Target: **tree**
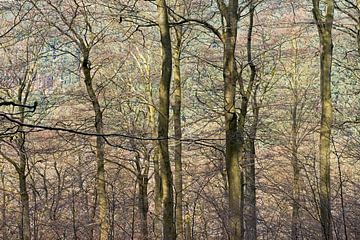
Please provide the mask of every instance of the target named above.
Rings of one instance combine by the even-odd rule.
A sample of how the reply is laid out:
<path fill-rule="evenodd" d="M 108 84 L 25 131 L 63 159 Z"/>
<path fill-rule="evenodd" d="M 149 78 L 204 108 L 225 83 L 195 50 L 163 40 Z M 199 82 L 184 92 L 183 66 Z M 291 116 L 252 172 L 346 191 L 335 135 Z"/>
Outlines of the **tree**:
<path fill-rule="evenodd" d="M 183 185 L 182 148 L 182 144 L 181 140 L 182 136 L 182 124 L 181 115 L 182 111 L 181 107 L 182 103 L 182 91 L 181 58 L 182 45 L 184 32 L 183 26 L 179 24 L 174 28 L 175 42 L 173 50 L 173 59 L 174 63 L 173 70 L 174 92 L 173 115 L 174 134 L 175 140 L 174 152 L 175 172 L 175 178 L 174 183 L 176 200 L 175 203 L 176 227 L 177 239 L 181 240 L 184 239 L 183 212 Z M 176 1 L 176 6 L 175 11 L 184 16 L 185 10 L 184 3 Z M 174 17 L 178 22 L 181 20 L 177 17 Z"/>
<path fill-rule="evenodd" d="M 97 160 L 96 183 L 96 187 L 98 206 L 98 214 L 97 218 L 99 227 L 99 238 L 102 240 L 108 239 L 109 233 L 108 206 L 108 202 L 106 194 L 105 165 L 105 139 L 100 135 L 104 134 L 103 110 L 100 105 L 99 98 L 96 93 L 93 82 L 94 78 L 92 62 L 90 58 L 92 50 L 97 43 L 105 37 L 104 32 L 105 28 L 95 29 L 92 28 L 92 23 L 89 19 L 89 15 L 93 14 L 90 9 L 92 9 L 93 5 L 86 5 L 84 2 L 80 3 L 75 0 L 74 5 L 67 5 L 67 3 L 54 3 L 50 1 L 45 1 L 43 2 L 33 2 L 34 6 L 45 19 L 49 26 L 59 33 L 64 37 L 74 43 L 81 56 L 80 62 L 80 66 L 84 77 L 84 81 L 87 93 L 93 108 L 94 116 L 94 126 L 97 134 L 96 139 L 96 156 Z M 81 15 L 82 19 L 79 26 L 73 25 L 74 19 L 79 17 L 78 12 L 80 8 L 83 10 Z M 68 16 L 60 9 L 69 7 L 70 13 Z M 49 16 L 44 12 L 44 8 L 48 7 L 48 11 L 53 14 Z M 83 35 L 83 31 L 86 33 Z"/>
<path fill-rule="evenodd" d="M 331 211 L 330 170 L 330 153 L 331 131 L 331 126 L 333 117 L 333 113 L 331 95 L 331 73 L 333 49 L 332 36 L 332 31 L 334 16 L 334 0 L 328 0 L 324 1 L 326 8 L 325 13 L 323 13 L 320 7 L 320 0 L 313 0 L 313 14 L 318 30 L 320 42 L 320 83 L 321 105 L 320 147 L 319 146 L 320 169 L 320 219 L 323 230 L 323 239 L 330 240 L 332 239 L 332 224 Z"/>
<path fill-rule="evenodd" d="M 161 38 L 162 60 L 162 69 L 159 90 L 159 103 L 158 126 L 159 150 L 160 173 L 162 190 L 163 224 L 163 239 L 176 239 L 176 233 L 173 209 L 174 205 L 173 194 L 173 185 L 172 174 L 169 156 L 169 147 L 168 143 L 169 125 L 170 87 L 172 71 L 172 48 L 168 15 L 168 8 L 165 0 L 157 0 L 158 22 Z"/>

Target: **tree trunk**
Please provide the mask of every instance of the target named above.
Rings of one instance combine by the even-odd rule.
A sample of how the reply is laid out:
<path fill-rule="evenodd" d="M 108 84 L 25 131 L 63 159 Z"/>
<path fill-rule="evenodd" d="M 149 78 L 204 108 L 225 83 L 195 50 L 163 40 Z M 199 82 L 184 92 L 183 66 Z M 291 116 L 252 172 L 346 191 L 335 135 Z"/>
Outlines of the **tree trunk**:
<path fill-rule="evenodd" d="M 313 13 L 318 29 L 320 41 L 320 82 L 321 104 L 321 116 L 319 156 L 320 160 L 320 219 L 323 231 L 323 240 L 330 240 L 333 238 L 332 233 L 331 204 L 330 197 L 331 199 L 330 184 L 330 148 L 331 126 L 333 117 L 333 113 L 331 95 L 331 73 L 333 49 L 332 36 L 332 29 L 334 13 L 334 0 L 325 0 L 326 8 L 325 18 L 320 9 L 320 5 L 319 0 L 313 0 Z"/>
<path fill-rule="evenodd" d="M 3 240 L 7 240 L 8 239 L 7 234 L 7 229 L 6 224 L 7 220 L 6 215 L 6 205 L 7 207 L 6 200 L 6 195 L 7 197 L 6 190 L 5 181 L 4 168 L 2 168 L 0 172 L 2 187 L 2 206 L 1 213 L 2 219 L 1 224 L 2 238 Z"/>
<path fill-rule="evenodd" d="M 181 121 L 181 102 L 182 94 L 181 77 L 180 58 L 181 54 L 182 30 L 182 26 L 178 26 L 175 28 L 176 38 L 176 43 L 174 47 L 174 67 L 173 71 L 174 77 L 174 101 L 173 110 L 175 142 L 174 151 L 175 173 L 175 180 L 176 208 L 176 227 L 177 239 L 181 240 L 184 239 L 183 218 L 183 207 L 182 203 L 183 199 L 183 194 L 182 171 L 182 144 L 181 140 L 182 136 Z"/>
<path fill-rule="evenodd" d="M 235 107 L 236 101 L 235 99 L 237 75 L 236 70 L 235 51 L 236 45 L 238 16 L 237 17 L 238 1 L 236 0 L 229 1 L 228 7 L 221 4 L 219 4 L 219 8 L 226 21 L 224 36 L 223 70 L 224 86 L 224 105 L 226 145 L 225 157 L 228 186 L 229 216 L 229 238 L 232 240 L 237 240 L 242 239 L 242 227 L 243 219 L 240 205 L 240 201 L 242 189 L 240 177 L 239 160 L 239 142 L 237 125 L 238 125 L 236 109 Z"/>
<path fill-rule="evenodd" d="M 357 50 L 360 57 L 360 0 L 357 0 L 356 3 L 356 5 L 357 9 L 356 9 L 358 14 L 357 21 L 357 30 L 356 28 L 357 32 L 356 40 L 357 42 Z"/>
<path fill-rule="evenodd" d="M 109 223 L 107 218 L 108 206 L 106 194 L 105 171 L 104 162 L 104 150 L 105 144 L 104 140 L 102 136 L 96 136 L 96 150 L 97 162 L 96 183 L 98 203 L 98 223 L 100 228 L 99 239 L 102 240 L 107 240 L 109 235 Z M 86 87 L 87 92 L 89 96 L 93 106 L 93 110 L 95 114 L 95 128 L 97 134 L 103 134 L 103 120 L 101 108 L 99 102 L 92 84 L 92 80 L 90 63 L 89 58 L 90 50 L 84 46 L 82 49 L 83 60 L 82 63 L 82 69 L 84 76 L 84 80 Z"/>
<path fill-rule="evenodd" d="M 159 97 L 160 99 L 159 104 L 158 127 L 159 149 L 159 154 L 160 170 L 162 190 L 163 224 L 163 239 L 169 240 L 176 239 L 176 233 L 173 209 L 174 205 L 172 184 L 173 186 L 171 168 L 170 164 L 168 142 L 169 120 L 170 87 L 172 71 L 172 54 L 170 32 L 168 18 L 166 0 L 157 0 L 158 20 L 158 24 L 160 29 L 162 52 L 162 72 L 159 89 Z"/>
<path fill-rule="evenodd" d="M 161 180 L 160 173 L 158 147 L 158 143 L 155 143 L 153 149 L 153 153 L 151 157 L 151 161 L 153 162 L 154 166 L 154 206 L 154 233 L 156 239 L 160 239 L 162 234 L 161 227 L 161 208 L 162 210 L 161 203 Z M 151 133 L 153 138 L 157 138 L 157 131 L 155 121 L 155 114 L 156 108 L 155 110 L 152 91 L 152 86 L 150 76 L 150 71 L 148 74 L 148 102 L 149 120 L 148 118 L 150 128 L 152 133 Z"/>
<path fill-rule="evenodd" d="M 256 224 L 257 226 L 256 207 L 256 196 L 255 153 L 255 144 L 259 113 L 259 108 L 257 104 L 257 86 L 255 89 L 253 96 L 253 122 L 252 122 L 246 143 L 244 141 L 245 126 L 245 122 L 249 104 L 256 76 L 256 67 L 253 61 L 252 52 L 252 39 L 254 19 L 255 7 L 252 1 L 250 1 L 249 8 L 249 23 L 247 39 L 247 59 L 250 70 L 250 77 L 247 89 L 245 92 L 243 80 L 240 81 L 240 87 L 242 95 L 242 102 L 241 106 L 239 127 L 240 147 L 241 152 L 245 148 L 245 160 L 241 159 L 241 163 L 245 170 L 245 198 L 244 205 L 245 239 L 250 240 L 255 240 L 257 237 Z M 246 144 L 246 146 L 240 146 Z"/>
<path fill-rule="evenodd" d="M 187 212 L 185 216 L 185 240 L 190 240 L 192 239 L 191 228 L 191 216 L 189 212 L 189 210 L 187 210 Z"/>
<path fill-rule="evenodd" d="M 293 170 L 293 175 L 292 198 L 292 209 L 291 232 L 291 240 L 297 240 L 300 238 L 299 233 L 300 218 L 299 214 L 300 204 L 299 205 L 300 197 L 300 169 L 298 157 L 297 135 L 298 131 L 297 117 L 297 101 L 296 99 L 292 111 L 292 120 L 291 143 L 291 159 Z"/>
<path fill-rule="evenodd" d="M 245 225 L 245 240 L 257 240 L 257 226 L 256 203 L 256 182 L 255 159 L 256 152 L 255 143 L 256 139 L 257 129 L 259 118 L 259 108 L 256 101 L 256 89 L 254 95 L 253 112 L 253 121 L 250 128 L 249 135 L 246 145 L 245 158 L 245 174 L 246 178 L 245 193 L 246 198 L 244 211 Z"/>
<path fill-rule="evenodd" d="M 137 170 L 136 174 L 137 183 L 139 187 L 137 195 L 138 195 L 138 207 L 140 218 L 140 231 L 141 235 L 140 239 L 144 240 L 148 240 L 149 239 L 148 234 L 148 225 L 147 218 L 149 206 L 148 201 L 148 186 L 149 178 L 148 180 L 149 167 L 150 155 L 145 154 L 144 158 L 146 161 L 143 173 L 141 168 L 140 159 L 140 154 L 137 154 L 136 159 L 136 170 Z M 135 144 L 133 144 L 133 147 L 135 147 Z"/>
<path fill-rule="evenodd" d="M 139 188 L 138 193 L 139 197 L 138 201 L 140 217 L 141 233 L 141 239 L 144 240 L 148 240 L 148 228 L 147 221 L 148 207 L 149 209 L 148 202 L 147 190 L 148 184 L 148 176 L 144 174 L 140 174 L 138 177 Z"/>
<path fill-rule="evenodd" d="M 292 207 L 291 230 L 291 239 L 296 240 L 300 239 L 299 231 L 300 231 L 300 182 L 300 173 L 301 169 L 299 164 L 300 164 L 298 157 L 298 151 L 299 145 L 298 141 L 299 123 L 298 124 L 299 114 L 298 110 L 299 104 L 299 98 L 298 91 L 299 84 L 298 77 L 299 79 L 298 64 L 299 59 L 298 46 L 297 39 L 293 39 L 293 48 L 295 52 L 293 70 L 291 73 L 292 82 L 293 102 L 291 108 L 291 139 L 290 143 L 291 155 L 291 162 L 293 169 L 292 197 Z"/>
<path fill-rule="evenodd" d="M 29 199 L 29 195 L 27 190 L 26 177 L 26 171 L 27 159 L 25 151 L 25 138 L 24 133 L 19 133 L 19 138 L 17 144 L 18 145 L 20 161 L 18 170 L 19 184 L 20 193 L 21 211 L 21 239 L 24 240 L 30 240 L 31 238 L 30 220 Z"/>

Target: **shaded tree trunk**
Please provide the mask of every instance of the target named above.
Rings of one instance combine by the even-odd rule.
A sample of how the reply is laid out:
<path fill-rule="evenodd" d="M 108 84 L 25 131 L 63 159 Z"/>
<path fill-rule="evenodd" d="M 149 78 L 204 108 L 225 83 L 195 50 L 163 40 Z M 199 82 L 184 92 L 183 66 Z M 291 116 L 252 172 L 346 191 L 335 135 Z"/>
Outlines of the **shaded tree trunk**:
<path fill-rule="evenodd" d="M 138 202 L 140 215 L 141 235 L 142 239 L 144 240 L 148 240 L 148 226 L 147 224 L 148 204 L 147 190 L 148 184 L 148 176 L 145 174 L 143 174 L 138 176 L 139 189 L 138 192 L 139 197 Z"/>
<path fill-rule="evenodd" d="M 332 36 L 332 30 L 334 14 L 334 0 L 327 0 L 323 3 L 326 4 L 325 17 L 320 9 L 320 0 L 313 0 L 313 14 L 317 25 L 320 41 L 320 83 L 321 105 L 321 110 L 320 143 L 319 149 L 320 155 L 320 194 L 320 220 L 323 231 L 323 240 L 330 240 L 333 238 L 332 229 L 331 207 L 330 176 L 330 148 L 331 126 L 333 117 L 333 113 L 331 95 L 331 73 L 333 49 Z"/>
<path fill-rule="evenodd" d="M 300 204 L 299 205 L 300 197 L 300 169 L 298 157 L 297 135 L 298 131 L 297 117 L 297 102 L 295 99 L 295 103 L 292 110 L 292 119 L 291 142 L 291 159 L 293 170 L 293 175 L 292 198 L 292 209 L 291 232 L 291 240 L 295 240 L 299 239 L 299 232 L 300 218 L 299 214 Z"/>
<path fill-rule="evenodd" d="M 248 136 L 247 143 L 244 142 L 245 124 L 246 116 L 249 105 L 249 102 L 255 81 L 256 75 L 256 67 L 253 60 L 252 51 L 252 39 L 254 20 L 255 7 L 252 0 L 250 1 L 249 8 L 249 23 L 247 39 L 247 59 L 250 70 L 250 77 L 248 86 L 245 92 L 244 87 L 242 80 L 240 82 L 240 86 L 242 98 L 241 110 L 239 128 L 240 145 L 246 144 L 245 148 L 241 146 L 240 147 L 241 152 L 245 149 L 245 159 L 242 159 L 242 166 L 244 166 L 245 172 L 245 190 L 244 197 L 245 195 L 244 207 L 245 239 L 250 240 L 255 240 L 257 237 L 256 224 L 257 226 L 256 207 L 256 191 L 255 158 L 255 144 L 258 121 L 259 113 L 259 108 L 257 104 L 257 87 L 253 94 L 253 119 Z"/>
<path fill-rule="evenodd" d="M 140 218 L 140 225 L 141 239 L 144 240 L 148 240 L 148 225 L 147 218 L 149 206 L 148 201 L 148 184 L 149 180 L 148 178 L 149 166 L 150 156 L 146 155 L 145 157 L 146 161 L 147 161 L 143 172 L 141 171 L 140 158 L 139 153 L 136 158 L 136 165 L 137 173 L 136 171 L 137 177 L 137 182 L 139 187 L 138 192 L 138 207 Z M 135 148 L 135 143 L 134 146 Z"/>
<path fill-rule="evenodd" d="M 295 57 L 293 67 L 293 71 L 291 72 L 293 89 L 292 87 L 293 95 L 293 103 L 291 109 L 291 139 L 290 143 L 291 157 L 291 161 L 293 169 L 292 197 L 292 204 L 291 233 L 291 239 L 294 240 L 300 239 L 299 230 L 300 232 L 300 170 L 300 164 L 298 156 L 298 151 L 299 145 L 298 141 L 299 125 L 298 118 L 299 120 L 299 110 L 298 112 L 299 104 L 299 99 L 298 88 L 299 84 L 298 80 L 299 74 L 297 67 L 299 59 L 297 39 L 293 39 L 293 47 L 295 51 Z"/>
<path fill-rule="evenodd" d="M 20 199 L 21 205 L 21 239 L 24 240 L 30 240 L 31 238 L 30 219 L 29 196 L 27 188 L 26 179 L 26 173 L 27 159 L 26 152 L 24 144 L 25 144 L 25 137 L 24 133 L 20 133 L 17 140 L 17 144 L 19 151 L 19 157 L 20 159 L 19 166 L 17 169 L 19 180 Z"/>
<path fill-rule="evenodd" d="M 158 22 L 161 37 L 162 57 L 162 71 L 159 89 L 159 104 L 158 127 L 159 149 L 160 174 L 161 178 L 162 194 L 163 235 L 163 239 L 169 240 L 176 239 L 176 232 L 174 220 L 174 213 L 173 206 L 174 208 L 172 172 L 170 164 L 168 140 L 169 122 L 170 87 L 172 71 L 172 51 L 167 9 L 166 0 L 157 0 Z"/>
<path fill-rule="evenodd" d="M 7 234 L 7 228 L 6 224 L 7 220 L 6 209 L 7 204 L 6 203 L 6 196 L 7 198 L 5 182 L 4 168 L 2 168 L 0 172 L 2 187 L 2 208 L 1 213 L 2 219 L 1 223 L 2 237 L 3 240 L 7 240 L 8 239 Z"/>
<path fill-rule="evenodd" d="M 98 205 L 98 222 L 100 229 L 100 233 L 99 240 L 107 240 L 109 235 L 110 228 L 107 216 L 108 210 L 108 206 L 106 194 L 105 169 L 105 165 L 104 152 L 105 144 L 104 140 L 102 136 L 96 136 L 96 155 L 97 159 L 96 184 L 97 195 Z M 103 129 L 104 129 L 102 113 L 98 98 L 93 87 L 92 82 L 91 68 L 89 59 L 90 49 L 84 46 L 82 46 L 82 69 L 84 76 L 84 80 L 86 87 L 87 92 L 92 104 L 95 115 L 95 128 L 97 134 L 104 134 Z"/>
<path fill-rule="evenodd" d="M 253 111 L 253 121 L 250 128 L 248 138 L 246 142 L 245 159 L 245 177 L 246 181 L 245 188 L 245 205 L 244 209 L 245 229 L 245 240 L 253 240 L 257 239 L 257 225 L 256 202 L 256 177 L 255 162 L 256 152 L 255 143 L 256 139 L 257 129 L 259 118 L 259 107 L 256 100 L 256 89 L 254 94 Z"/>

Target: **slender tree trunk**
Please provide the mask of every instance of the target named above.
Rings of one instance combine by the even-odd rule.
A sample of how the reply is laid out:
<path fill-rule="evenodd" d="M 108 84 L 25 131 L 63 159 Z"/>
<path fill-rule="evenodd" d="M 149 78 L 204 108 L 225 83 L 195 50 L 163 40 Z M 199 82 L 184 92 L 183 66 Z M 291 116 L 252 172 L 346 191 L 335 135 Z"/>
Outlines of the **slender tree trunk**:
<path fill-rule="evenodd" d="M 256 75 L 256 67 L 252 55 L 252 39 L 254 20 L 255 7 L 252 0 L 250 1 L 249 8 L 249 23 L 247 39 L 247 59 L 250 70 L 250 77 L 248 86 L 246 90 L 242 90 L 242 99 L 239 129 L 240 144 L 246 144 L 246 147 L 240 146 L 241 151 L 245 150 L 245 159 L 241 160 L 245 170 L 245 204 L 244 208 L 245 230 L 245 240 L 255 240 L 257 237 L 257 232 L 256 228 L 257 223 L 256 210 L 256 196 L 255 153 L 255 142 L 258 122 L 259 108 L 257 105 L 257 86 L 255 89 L 253 96 L 253 119 L 248 136 L 247 143 L 244 142 L 245 123 L 249 102 L 255 81 Z M 243 83 L 241 79 L 240 88 L 244 89 Z"/>
<path fill-rule="evenodd" d="M 175 142 L 174 151 L 175 173 L 175 183 L 176 205 L 176 227 L 177 239 L 181 240 L 184 239 L 183 218 L 183 194 L 182 171 L 182 144 L 181 140 L 182 136 L 181 121 L 181 100 L 182 96 L 181 75 L 180 61 L 181 54 L 182 30 L 182 26 L 178 26 L 175 28 L 176 38 L 176 42 L 173 53 L 174 57 L 174 67 L 173 71 L 174 85 L 174 100 L 173 111 Z"/>
<path fill-rule="evenodd" d="M 77 217 L 76 210 L 76 203 L 75 194 L 74 185 L 72 184 L 71 192 L 72 194 L 71 208 L 72 224 L 73 236 L 74 240 L 76 240 L 78 239 L 77 232 L 77 226 L 76 221 Z"/>
<path fill-rule="evenodd" d="M 313 0 L 313 13 L 318 29 L 320 41 L 320 82 L 321 104 L 321 116 L 319 156 L 320 158 L 320 219 L 323 231 L 323 240 L 331 240 L 333 237 L 332 230 L 331 207 L 330 174 L 330 148 L 331 126 L 333 117 L 333 113 L 331 95 L 331 73 L 333 49 L 332 36 L 332 29 L 334 13 L 334 0 L 326 0 L 324 4 L 326 5 L 325 18 L 320 9 L 320 0 Z"/>
<path fill-rule="evenodd" d="M 102 136 L 97 136 L 96 139 L 97 170 L 96 175 L 97 181 L 96 186 L 98 202 L 98 222 L 100 229 L 99 240 L 107 240 L 109 235 L 109 224 L 107 216 L 108 210 L 108 206 L 106 194 L 105 169 L 104 162 L 105 164 L 104 154 L 104 150 L 105 144 L 104 140 Z M 104 130 L 102 113 L 100 105 L 94 89 L 92 84 L 92 80 L 90 63 L 89 58 L 90 50 L 84 46 L 82 49 L 83 60 L 82 63 L 82 71 L 83 71 L 86 88 L 88 95 L 90 98 L 93 106 L 93 110 L 95 114 L 95 128 L 97 134 L 103 134 L 103 128 Z"/>
<path fill-rule="evenodd" d="M 147 216 L 149 207 L 148 200 L 148 184 L 149 180 L 148 178 L 149 166 L 150 156 L 144 156 L 147 161 L 147 162 L 144 168 L 144 172 L 143 173 L 141 168 L 140 161 L 140 155 L 137 155 L 136 160 L 137 178 L 137 182 L 139 187 L 138 192 L 138 207 L 140 218 L 140 225 L 141 239 L 144 240 L 148 240 L 148 229 Z"/>
<path fill-rule="evenodd" d="M 298 139 L 299 125 L 298 121 L 299 115 L 298 111 L 299 101 L 298 90 L 299 84 L 298 77 L 299 79 L 298 64 L 299 59 L 297 39 L 293 39 L 293 48 L 295 52 L 293 70 L 291 73 L 292 79 L 293 102 L 291 110 L 291 142 L 291 161 L 293 169 L 292 204 L 291 234 L 291 239 L 296 240 L 300 239 L 299 230 L 300 232 L 300 173 L 301 169 L 300 168 L 298 154 Z"/>
<path fill-rule="evenodd" d="M 157 0 L 158 22 L 161 37 L 162 55 L 162 72 L 159 89 L 159 99 L 160 97 L 159 105 L 158 126 L 160 171 L 162 186 L 163 235 L 163 239 L 169 240 L 176 239 L 176 232 L 174 220 L 174 209 L 173 190 L 172 185 L 173 185 L 169 154 L 168 138 L 169 124 L 169 113 L 170 87 L 172 71 L 172 51 L 167 9 L 166 0 Z"/>
<path fill-rule="evenodd" d="M 148 185 L 148 176 L 144 174 L 140 174 L 138 177 L 139 188 L 138 193 L 139 197 L 138 202 L 140 215 L 141 235 L 141 239 L 144 240 L 148 240 L 148 226 L 147 222 L 148 206 L 148 198 L 147 193 L 148 193 L 147 189 Z"/>
<path fill-rule="evenodd" d="M 257 129 L 259 118 L 259 108 L 256 99 L 256 89 L 254 95 L 253 110 L 253 121 L 250 128 L 249 135 L 246 145 L 245 158 L 245 162 L 246 170 L 245 174 L 246 178 L 245 193 L 246 198 L 244 211 L 245 225 L 245 240 L 257 240 L 257 226 L 256 203 L 256 182 L 255 159 L 256 152 L 255 143 L 256 139 Z"/>
<path fill-rule="evenodd" d="M 357 11 L 358 15 L 357 22 L 357 27 L 356 25 L 357 29 L 355 30 L 357 30 L 357 34 L 356 38 L 357 42 L 357 50 L 360 57 L 360 0 L 357 0 L 356 3 Z"/>
<path fill-rule="evenodd" d="M 161 221 L 162 217 L 162 200 L 161 198 L 162 192 L 160 172 L 159 157 L 158 151 L 157 147 L 153 156 L 154 170 L 154 178 L 155 182 L 154 191 L 154 209 L 155 213 L 154 226 L 154 230 L 155 238 L 157 239 L 161 239 L 162 233 Z"/>
<path fill-rule="evenodd" d="M 154 166 L 154 216 L 154 233 L 156 239 L 160 239 L 162 235 L 161 224 L 161 211 L 162 207 L 161 196 L 161 182 L 159 162 L 159 154 L 158 143 L 155 143 L 153 149 L 153 153 L 151 157 L 151 161 L 153 162 Z M 148 102 L 149 120 L 148 118 L 150 128 L 152 132 L 152 137 L 155 138 L 157 137 L 157 131 L 155 121 L 155 114 L 156 108 L 155 110 L 152 91 L 152 86 L 150 77 L 148 74 Z"/>
<path fill-rule="evenodd" d="M 298 130 L 297 125 L 298 127 L 297 118 L 298 118 L 297 111 L 297 101 L 296 99 L 292 111 L 292 120 L 291 143 L 291 159 L 293 170 L 293 175 L 292 198 L 292 209 L 291 232 L 291 239 L 296 240 L 300 239 L 299 232 L 300 218 L 299 214 L 300 204 L 299 205 L 300 197 L 300 168 L 299 164 L 298 155 L 297 136 Z"/>
<path fill-rule="evenodd" d="M 20 199 L 21 205 L 21 240 L 30 240 L 31 238 L 30 219 L 29 196 L 27 188 L 26 179 L 26 173 L 27 159 L 25 147 L 25 133 L 18 133 L 17 146 L 19 150 L 19 166 L 17 169 L 19 180 Z M 22 116 L 20 121 L 24 122 L 24 111 L 23 107 L 20 111 Z"/>
<path fill-rule="evenodd" d="M 189 212 L 189 210 L 187 210 L 187 212 L 185 216 L 185 240 L 190 240 L 192 239 L 191 228 L 191 216 Z"/>
<path fill-rule="evenodd" d="M 2 219 L 1 223 L 2 237 L 3 240 L 7 240 L 8 239 L 7 234 L 7 229 L 6 224 L 7 220 L 6 211 L 6 191 L 5 180 L 4 169 L 1 169 L 0 173 L 2 186 L 2 206 L 1 213 Z"/>

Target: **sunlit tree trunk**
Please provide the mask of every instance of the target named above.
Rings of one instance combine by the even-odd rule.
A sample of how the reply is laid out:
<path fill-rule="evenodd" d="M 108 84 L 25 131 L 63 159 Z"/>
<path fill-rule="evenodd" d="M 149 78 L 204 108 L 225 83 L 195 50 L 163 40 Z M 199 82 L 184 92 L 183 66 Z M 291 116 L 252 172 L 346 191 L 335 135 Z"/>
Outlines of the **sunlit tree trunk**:
<path fill-rule="evenodd" d="M 330 174 L 330 147 L 331 127 L 333 116 L 333 112 L 331 96 L 331 73 L 333 49 L 332 36 L 332 30 L 334 14 L 334 0 L 325 0 L 326 9 L 324 14 L 320 8 L 320 0 L 313 0 L 313 13 L 318 29 L 320 41 L 320 76 L 321 112 L 320 141 L 319 154 L 320 160 L 320 219 L 323 231 L 323 240 L 332 240 L 332 226 L 331 209 Z"/>
<path fill-rule="evenodd" d="M 174 220 L 174 208 L 172 173 L 170 164 L 168 140 L 169 122 L 170 87 L 172 71 L 172 51 L 167 9 L 166 0 L 157 0 L 158 20 L 159 29 L 160 29 L 162 53 L 162 71 L 159 89 L 159 97 L 160 99 L 159 104 L 158 127 L 159 149 L 160 175 L 161 175 L 162 195 L 163 235 L 163 239 L 170 240 L 176 238 L 176 232 Z"/>
<path fill-rule="evenodd" d="M 108 211 L 108 206 L 106 194 L 105 169 L 105 165 L 104 152 L 105 144 L 104 140 L 102 136 L 96 136 L 96 152 L 97 162 L 96 181 L 96 185 L 98 205 L 98 222 L 100 229 L 100 240 L 107 240 L 109 235 L 109 229 L 110 231 L 109 223 L 107 215 Z M 90 62 L 89 57 L 90 51 L 88 47 L 82 46 L 82 56 L 83 58 L 81 67 L 84 75 L 84 80 L 86 87 L 87 92 L 92 104 L 95 115 L 95 128 L 97 134 L 104 134 L 104 129 L 102 113 L 98 98 L 93 87 Z"/>
<path fill-rule="evenodd" d="M 181 70 L 180 66 L 181 62 L 181 50 L 183 30 L 181 25 L 175 27 L 175 34 L 176 38 L 173 50 L 173 55 L 174 63 L 173 70 L 174 92 L 173 116 L 174 126 L 175 143 L 174 150 L 175 174 L 175 181 L 174 183 L 175 187 L 176 205 L 175 203 L 176 215 L 176 227 L 177 239 L 181 240 L 184 238 L 183 217 L 183 199 L 182 160 L 182 144 L 181 139 L 182 135 L 181 114 L 182 83 L 181 78 Z M 177 10 L 182 12 L 181 7 L 177 7 Z"/>
<path fill-rule="evenodd" d="M 161 226 L 161 208 L 162 210 L 161 203 L 161 182 L 159 162 L 159 152 L 158 145 L 159 144 L 155 143 L 153 149 L 151 157 L 151 161 L 153 162 L 154 166 L 154 209 L 154 233 L 157 240 L 162 235 Z M 148 69 L 148 75 L 147 73 L 148 79 L 148 106 L 149 116 L 148 120 L 151 131 L 152 137 L 155 138 L 157 137 L 157 131 L 155 121 L 155 114 L 156 110 L 154 106 L 153 96 L 152 91 L 153 91 L 150 77 L 150 73 Z"/>
<path fill-rule="evenodd" d="M 239 164 L 240 153 L 241 154 L 238 135 L 238 119 L 236 111 L 236 89 L 237 75 L 235 54 L 237 35 L 238 13 L 238 0 L 230 0 L 227 5 L 223 0 L 217 1 L 219 9 L 226 22 L 224 26 L 223 39 L 224 48 L 223 59 L 224 96 L 224 105 L 226 145 L 225 157 L 228 186 L 229 216 L 229 238 L 232 240 L 238 240 L 243 238 L 243 215 L 241 209 L 241 202 L 242 188 Z"/>

